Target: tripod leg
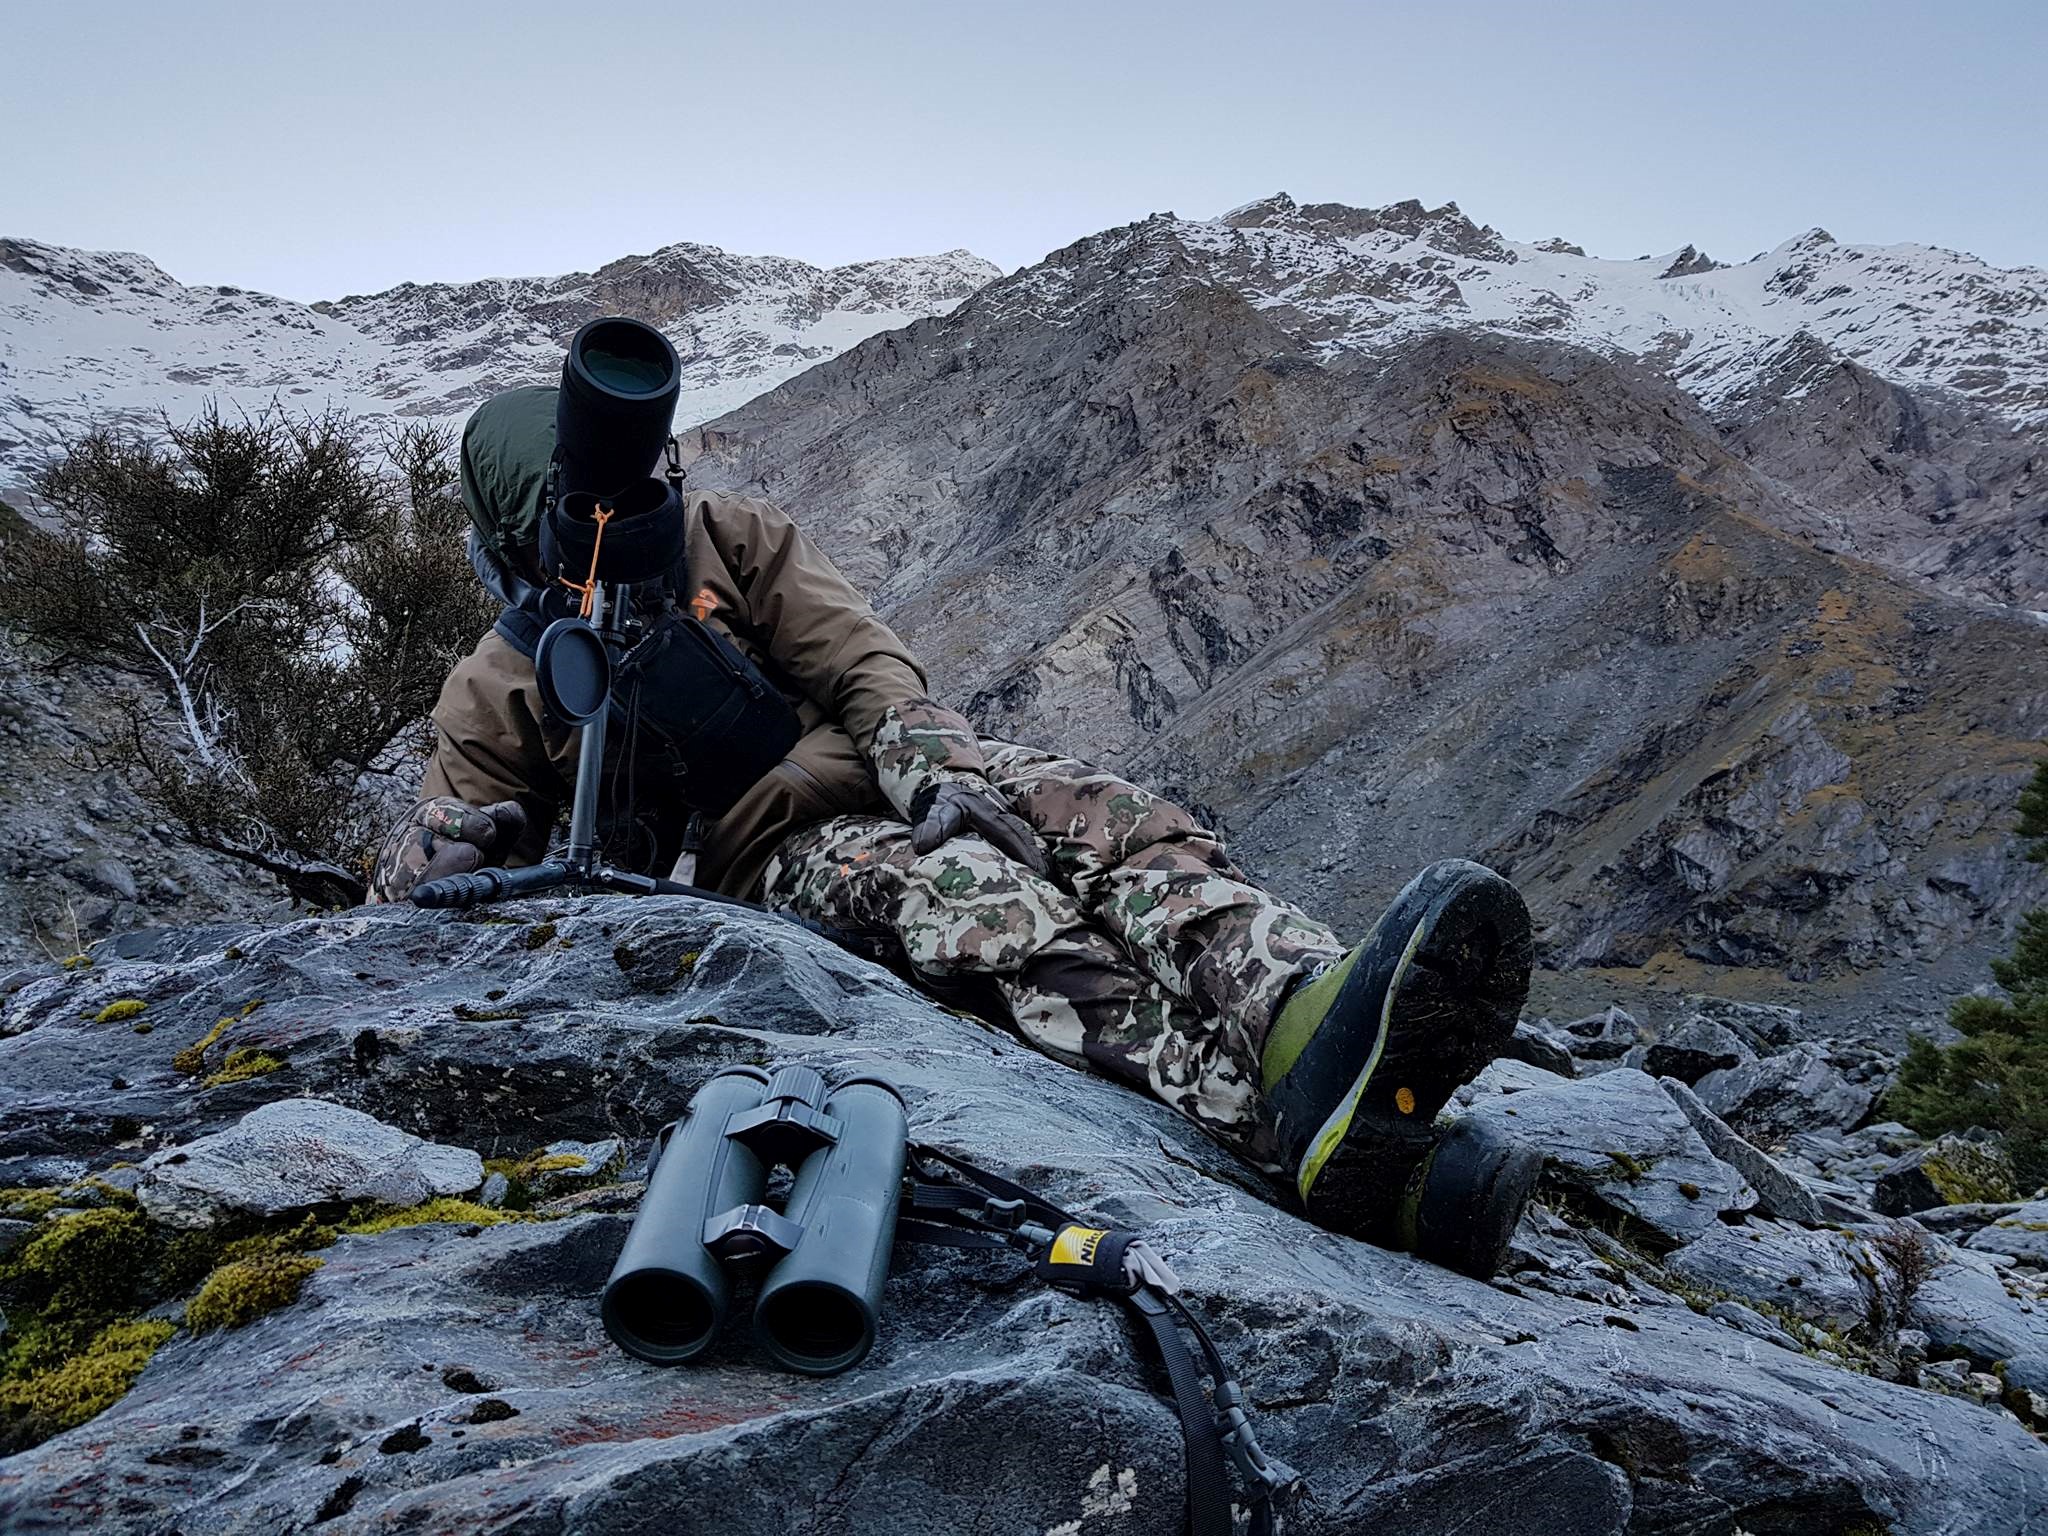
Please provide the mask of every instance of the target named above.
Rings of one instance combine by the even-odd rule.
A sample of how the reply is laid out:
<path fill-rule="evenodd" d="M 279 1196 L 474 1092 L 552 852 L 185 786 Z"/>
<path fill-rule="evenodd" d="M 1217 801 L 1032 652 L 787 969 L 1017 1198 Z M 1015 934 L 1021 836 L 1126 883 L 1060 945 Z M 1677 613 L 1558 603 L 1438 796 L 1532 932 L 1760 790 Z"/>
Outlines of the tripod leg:
<path fill-rule="evenodd" d="M 485 903 L 536 894 L 570 884 L 570 869 L 563 863 L 552 861 L 521 869 L 489 868 L 421 883 L 412 892 L 411 899 L 416 906 L 435 909 L 466 909 Z"/>

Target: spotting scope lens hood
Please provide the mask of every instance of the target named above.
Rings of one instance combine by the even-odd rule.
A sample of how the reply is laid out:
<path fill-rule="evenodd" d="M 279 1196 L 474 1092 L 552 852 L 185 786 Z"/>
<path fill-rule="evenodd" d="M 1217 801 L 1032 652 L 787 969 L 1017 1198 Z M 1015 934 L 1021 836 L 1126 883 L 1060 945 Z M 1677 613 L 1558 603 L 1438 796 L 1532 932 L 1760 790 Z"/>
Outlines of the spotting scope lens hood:
<path fill-rule="evenodd" d="M 602 317 L 582 326 L 570 343 L 557 402 L 557 446 L 563 491 L 610 495 L 652 474 L 671 431 L 680 385 L 680 365 L 672 344 L 654 327 L 626 317 Z"/>
<path fill-rule="evenodd" d="M 576 490 L 558 496 L 542 525 L 542 559 L 559 573 L 576 581 L 587 580 L 595 554 L 597 579 L 606 582 L 640 583 L 655 580 L 668 573 L 682 558 L 685 530 L 682 502 L 679 493 L 662 478 L 640 477 L 610 495 Z"/>

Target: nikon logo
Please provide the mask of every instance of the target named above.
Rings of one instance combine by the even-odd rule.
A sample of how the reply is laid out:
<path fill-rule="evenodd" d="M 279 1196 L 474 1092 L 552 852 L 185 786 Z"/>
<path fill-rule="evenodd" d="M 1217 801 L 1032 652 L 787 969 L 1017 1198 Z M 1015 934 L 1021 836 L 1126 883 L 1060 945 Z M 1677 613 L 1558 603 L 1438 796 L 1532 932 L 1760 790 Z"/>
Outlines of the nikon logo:
<path fill-rule="evenodd" d="M 1055 1239 L 1050 1252 L 1050 1259 L 1055 1264 L 1066 1264 L 1086 1267 L 1094 1264 L 1101 1240 L 1108 1234 L 1106 1229 L 1088 1229 L 1070 1226 L 1062 1230 Z"/>

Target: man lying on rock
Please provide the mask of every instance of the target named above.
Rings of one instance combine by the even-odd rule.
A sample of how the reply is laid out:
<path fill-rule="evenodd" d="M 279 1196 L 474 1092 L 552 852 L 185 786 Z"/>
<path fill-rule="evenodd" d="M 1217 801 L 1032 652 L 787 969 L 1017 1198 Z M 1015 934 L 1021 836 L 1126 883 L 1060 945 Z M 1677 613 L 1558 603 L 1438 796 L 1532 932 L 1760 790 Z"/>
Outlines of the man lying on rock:
<path fill-rule="evenodd" d="M 1497 1268 L 1534 1176 L 1533 1159 L 1466 1120 L 1446 1133 L 1433 1124 L 1451 1094 L 1506 1046 L 1527 991 L 1532 949 L 1527 908 L 1510 883 L 1476 863 L 1445 859 L 1410 880 L 1362 943 L 1348 950 L 1325 925 L 1248 881 L 1215 834 L 1163 797 L 1078 760 L 986 737 L 930 697 L 922 667 L 791 517 L 764 499 L 694 490 L 684 496 L 684 571 L 660 590 L 740 648 L 794 704 L 803 734 L 787 756 L 701 832 L 695 882 L 842 929 L 893 931 L 913 974 L 941 982 L 986 977 L 1008 1025 L 1044 1053 L 1151 1093 L 1287 1184 L 1317 1223 L 1486 1275 Z M 370 899 L 404 901 L 417 882 L 490 864 L 539 860 L 576 777 L 576 733 L 544 710 L 516 606 L 447 679 L 432 717 L 439 733 L 420 802 L 381 846 Z M 485 401 L 463 433 L 461 475 L 477 567 L 502 599 L 545 581 L 535 546 L 555 442 L 556 390 L 522 387 Z M 607 856 L 633 869 L 665 872 L 679 857 L 692 816 L 682 786 L 660 754 L 636 750 L 629 731 L 613 731 L 606 762 Z"/>

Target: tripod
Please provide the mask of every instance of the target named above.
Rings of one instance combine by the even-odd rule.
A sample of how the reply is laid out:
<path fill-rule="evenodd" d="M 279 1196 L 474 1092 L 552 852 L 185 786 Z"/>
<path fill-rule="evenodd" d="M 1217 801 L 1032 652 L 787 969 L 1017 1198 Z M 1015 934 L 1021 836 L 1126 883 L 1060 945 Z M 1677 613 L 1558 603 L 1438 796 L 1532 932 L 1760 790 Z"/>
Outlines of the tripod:
<path fill-rule="evenodd" d="M 625 584 L 597 580 L 594 574 L 589 584 L 587 616 L 556 620 L 543 635 L 533 660 L 542 699 L 555 714 L 581 728 L 568 843 L 559 855 L 527 868 L 491 867 L 423 882 L 410 895 L 416 906 L 435 909 L 461 909 L 558 890 L 646 895 L 687 895 L 718 904 L 767 913 L 819 934 L 858 954 L 873 956 L 874 945 L 821 924 L 697 886 L 622 869 L 604 860 L 598 844 L 596 823 L 611 693 L 613 647 L 628 643 L 625 616 L 631 611 Z"/>

